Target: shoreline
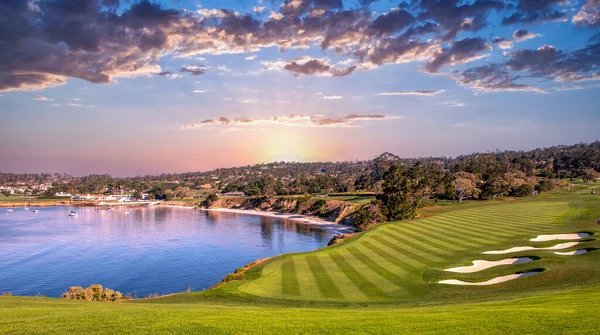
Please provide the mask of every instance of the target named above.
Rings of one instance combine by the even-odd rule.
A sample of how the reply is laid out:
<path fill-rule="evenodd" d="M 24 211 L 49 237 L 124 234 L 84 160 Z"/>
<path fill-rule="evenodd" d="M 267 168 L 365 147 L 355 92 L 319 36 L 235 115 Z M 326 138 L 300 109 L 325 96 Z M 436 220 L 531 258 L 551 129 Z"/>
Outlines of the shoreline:
<path fill-rule="evenodd" d="M 287 220 L 303 224 L 316 226 L 337 234 L 348 234 L 354 232 L 354 227 L 347 226 L 334 222 L 328 221 L 312 216 L 307 216 L 296 214 L 277 212 L 272 212 L 253 210 L 222 208 L 198 208 L 197 210 L 209 212 L 215 212 L 237 214 L 248 215 L 252 215 L 275 218 Z"/>

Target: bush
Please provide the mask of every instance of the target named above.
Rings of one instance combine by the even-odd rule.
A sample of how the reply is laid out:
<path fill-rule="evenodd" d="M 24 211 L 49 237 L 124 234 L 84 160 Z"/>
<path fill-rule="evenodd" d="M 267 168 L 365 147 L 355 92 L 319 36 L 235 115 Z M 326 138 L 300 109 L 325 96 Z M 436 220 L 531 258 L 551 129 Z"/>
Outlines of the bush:
<path fill-rule="evenodd" d="M 124 299 L 121 292 L 110 289 L 109 288 L 103 289 L 102 285 L 98 284 L 93 284 L 88 287 L 84 288 L 80 286 L 74 286 L 70 287 L 68 291 L 62 294 L 61 298 L 68 299 L 78 300 L 95 301 L 115 301 Z"/>
<path fill-rule="evenodd" d="M 524 197 L 532 194 L 534 190 L 534 186 L 528 183 L 525 183 L 513 189 L 513 195 L 517 197 Z"/>
<path fill-rule="evenodd" d="M 326 200 L 322 199 L 317 199 L 312 205 L 309 210 L 311 213 L 320 214 L 324 214 L 323 212 L 325 211 L 326 203 L 327 203 Z"/>
<path fill-rule="evenodd" d="M 210 193 L 206 198 L 201 204 L 202 206 L 207 208 L 211 206 L 212 204 L 218 200 L 218 196 L 214 193 Z"/>

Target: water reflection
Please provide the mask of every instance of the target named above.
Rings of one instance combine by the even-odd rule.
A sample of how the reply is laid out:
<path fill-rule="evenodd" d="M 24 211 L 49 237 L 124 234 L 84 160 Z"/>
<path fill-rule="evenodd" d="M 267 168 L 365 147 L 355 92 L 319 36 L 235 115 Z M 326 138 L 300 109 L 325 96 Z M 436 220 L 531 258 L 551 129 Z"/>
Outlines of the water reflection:
<path fill-rule="evenodd" d="M 92 208 L 78 208 L 79 217 L 68 217 L 66 207 L 41 208 L 39 213 L 17 209 L 0 218 L 0 292 L 9 291 L 17 295 L 34 295 L 38 293 L 56 297 L 73 284 L 85 286 L 95 283 L 141 296 L 153 293 L 166 293 L 182 291 L 191 286 L 197 289 L 211 286 L 232 270 L 256 259 L 288 252 L 313 250 L 325 245 L 333 234 L 314 227 L 274 218 L 230 213 L 208 212 L 174 208 L 143 208 L 124 210 L 96 210 Z"/>

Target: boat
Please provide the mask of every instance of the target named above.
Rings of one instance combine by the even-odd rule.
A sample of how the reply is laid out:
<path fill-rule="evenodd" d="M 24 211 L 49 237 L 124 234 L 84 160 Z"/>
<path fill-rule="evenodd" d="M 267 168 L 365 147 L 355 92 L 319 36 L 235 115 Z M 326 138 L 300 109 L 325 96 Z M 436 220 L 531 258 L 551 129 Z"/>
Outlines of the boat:
<path fill-rule="evenodd" d="M 69 214 L 68 215 L 72 217 L 76 217 L 78 214 L 74 209 L 72 205 L 72 203 L 70 203 L 69 212 Z"/>
<path fill-rule="evenodd" d="M 13 209 L 8 209 L 5 211 L 9 212 L 13 212 Z"/>
<path fill-rule="evenodd" d="M 24 207 L 25 212 L 26 211 L 27 211 L 31 210 L 27 207 Z"/>
<path fill-rule="evenodd" d="M 40 211 L 36 209 L 31 212 L 36 213 Z"/>

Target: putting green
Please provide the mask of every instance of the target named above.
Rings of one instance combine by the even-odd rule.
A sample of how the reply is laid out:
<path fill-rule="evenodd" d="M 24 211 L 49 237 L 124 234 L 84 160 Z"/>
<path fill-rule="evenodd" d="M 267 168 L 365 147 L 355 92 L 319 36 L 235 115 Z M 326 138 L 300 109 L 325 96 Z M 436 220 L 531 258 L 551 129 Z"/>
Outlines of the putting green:
<path fill-rule="evenodd" d="M 238 289 L 243 292 L 260 297 L 297 300 L 362 302 L 398 300 L 426 295 L 431 289 L 431 284 L 424 280 L 424 273 L 431 269 L 443 269 L 468 256 L 474 257 L 495 246 L 516 243 L 523 243 L 534 236 L 557 232 L 565 225 L 560 219 L 569 209 L 567 202 L 534 202 L 513 203 L 507 202 L 453 211 L 420 220 L 395 222 L 382 225 L 352 240 L 335 247 L 328 247 L 309 253 L 285 255 L 265 264 L 259 277 L 253 280 L 243 281 Z"/>

